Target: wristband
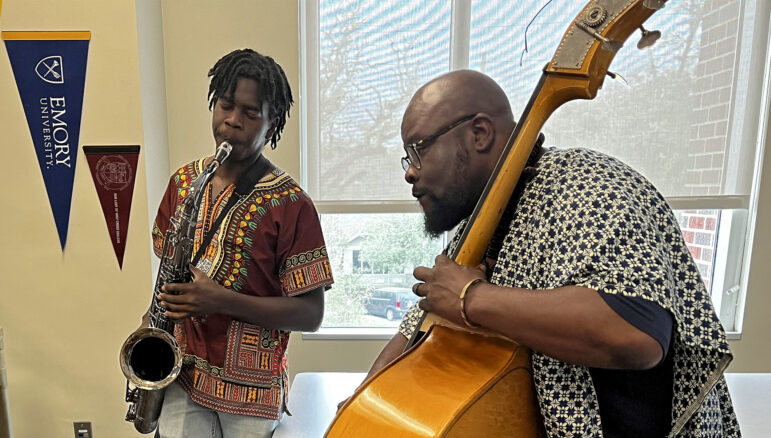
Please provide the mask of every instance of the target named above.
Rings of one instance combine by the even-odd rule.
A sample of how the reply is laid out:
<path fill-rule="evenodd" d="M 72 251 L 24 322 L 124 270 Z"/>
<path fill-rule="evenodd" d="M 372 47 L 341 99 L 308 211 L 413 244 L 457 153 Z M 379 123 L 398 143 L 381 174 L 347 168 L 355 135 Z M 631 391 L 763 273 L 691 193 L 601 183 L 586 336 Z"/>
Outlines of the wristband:
<path fill-rule="evenodd" d="M 461 292 L 459 297 L 460 301 L 460 310 L 461 316 L 463 320 L 467 327 L 472 328 L 476 328 L 481 327 L 481 325 L 473 323 L 470 321 L 466 313 L 465 306 L 465 299 L 470 288 L 476 284 L 485 281 L 483 278 L 476 278 L 469 281 L 463 288 Z"/>

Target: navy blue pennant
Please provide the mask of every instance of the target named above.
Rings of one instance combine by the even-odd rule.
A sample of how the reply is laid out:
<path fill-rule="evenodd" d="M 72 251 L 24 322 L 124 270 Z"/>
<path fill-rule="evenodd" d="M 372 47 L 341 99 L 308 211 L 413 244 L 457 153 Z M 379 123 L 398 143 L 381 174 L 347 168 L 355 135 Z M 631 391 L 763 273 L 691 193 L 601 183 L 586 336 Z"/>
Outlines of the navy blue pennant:
<path fill-rule="evenodd" d="M 3 32 L 3 36 L 25 113 L 56 225 L 62 250 L 65 246 L 68 228 L 75 170 L 79 144 L 79 138 L 90 32 Z"/>

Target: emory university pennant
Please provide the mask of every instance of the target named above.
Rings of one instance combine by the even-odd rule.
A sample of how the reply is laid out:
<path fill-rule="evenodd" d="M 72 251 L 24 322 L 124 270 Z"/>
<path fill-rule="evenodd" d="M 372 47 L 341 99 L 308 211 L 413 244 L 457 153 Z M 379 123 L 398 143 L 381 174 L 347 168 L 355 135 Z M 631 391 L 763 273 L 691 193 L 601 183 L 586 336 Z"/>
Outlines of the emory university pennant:
<path fill-rule="evenodd" d="M 62 250 L 65 246 L 67 236 L 79 137 L 90 32 L 13 32 L 3 31 L 2 33 L 30 131 L 56 225 Z"/>
<path fill-rule="evenodd" d="M 87 160 L 102 208 L 117 259 L 121 270 L 123 261 L 128 226 L 139 152 L 141 146 L 83 146 L 83 150 Z"/>

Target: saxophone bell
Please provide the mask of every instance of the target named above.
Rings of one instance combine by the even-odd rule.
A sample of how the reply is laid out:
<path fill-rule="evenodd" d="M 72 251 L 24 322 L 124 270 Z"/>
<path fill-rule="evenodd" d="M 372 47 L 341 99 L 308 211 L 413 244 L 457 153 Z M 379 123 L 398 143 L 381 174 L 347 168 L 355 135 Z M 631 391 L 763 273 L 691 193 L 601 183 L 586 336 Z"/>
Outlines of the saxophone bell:
<path fill-rule="evenodd" d="M 122 372 L 129 382 L 138 388 L 152 390 L 164 388 L 174 381 L 181 371 L 182 363 L 182 353 L 175 338 L 169 332 L 153 327 L 139 328 L 127 338 L 122 347 L 119 359 Z"/>
<path fill-rule="evenodd" d="M 161 410 L 165 393 L 165 388 L 175 380 L 181 371 L 182 365 L 182 353 L 175 338 L 169 332 L 153 327 L 146 327 L 135 330 L 125 341 L 121 349 L 119 360 L 121 369 L 127 380 L 125 398 L 130 404 L 125 420 L 133 423 L 137 431 L 144 434 L 152 433 L 157 427 L 159 415 Z"/>

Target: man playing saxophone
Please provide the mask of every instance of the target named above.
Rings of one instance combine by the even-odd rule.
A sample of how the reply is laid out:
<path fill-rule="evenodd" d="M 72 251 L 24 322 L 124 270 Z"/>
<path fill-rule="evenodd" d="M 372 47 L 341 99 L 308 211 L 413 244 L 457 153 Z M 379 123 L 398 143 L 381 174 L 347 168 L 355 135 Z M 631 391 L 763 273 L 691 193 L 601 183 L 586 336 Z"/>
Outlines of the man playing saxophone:
<path fill-rule="evenodd" d="M 181 374 L 166 390 L 158 427 L 160 437 L 270 437 L 284 411 L 288 388 L 286 351 L 290 330 L 314 331 L 320 326 L 323 314 L 323 292 L 333 281 L 318 216 L 312 201 L 290 176 L 267 161 L 261 154 L 267 142 L 275 149 L 294 99 L 284 71 L 272 58 L 247 49 L 232 52 L 219 59 L 210 71 L 209 108 L 212 112 L 212 128 L 215 146 L 225 142 L 232 144 L 232 151 L 202 189 L 192 252 L 198 260 L 190 267 L 192 282 L 165 284 L 156 300 L 166 317 L 176 322 L 174 334 L 183 353 Z M 188 194 L 190 185 L 213 158 L 208 156 L 181 167 L 172 175 L 157 214 L 152 234 L 156 254 L 161 254 L 165 234 L 176 211 Z M 143 323 L 150 324 L 146 314 Z"/>

